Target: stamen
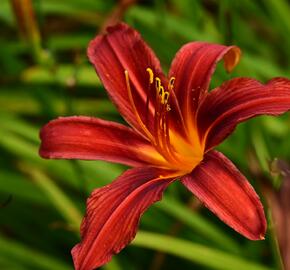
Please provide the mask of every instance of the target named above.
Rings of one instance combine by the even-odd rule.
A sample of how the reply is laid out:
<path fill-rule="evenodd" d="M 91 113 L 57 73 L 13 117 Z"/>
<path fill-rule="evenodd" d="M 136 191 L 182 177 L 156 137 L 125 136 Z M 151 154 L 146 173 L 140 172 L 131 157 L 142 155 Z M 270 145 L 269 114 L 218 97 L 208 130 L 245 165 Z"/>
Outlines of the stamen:
<path fill-rule="evenodd" d="M 154 80 L 154 74 L 152 69 L 148 67 L 146 70 L 149 74 L 149 79 L 147 91 L 146 103 L 145 118 L 145 122 L 146 126 L 148 126 L 149 116 L 149 104 L 151 93 L 151 85 L 153 84 Z"/>
<path fill-rule="evenodd" d="M 170 78 L 168 85 L 168 89 L 165 90 L 163 86 L 159 77 L 155 77 L 152 69 L 148 67 L 146 70 L 148 72 L 149 76 L 148 92 L 147 93 L 146 107 L 149 106 L 149 99 L 151 87 L 155 78 L 155 100 L 154 109 L 155 107 L 154 116 L 154 141 L 151 139 L 152 142 L 160 153 L 169 161 L 175 163 L 179 160 L 176 156 L 175 150 L 171 146 L 169 134 L 169 125 L 168 121 L 167 112 L 171 110 L 169 103 L 170 92 L 173 88 L 175 77 Z M 141 126 L 145 132 L 149 138 L 151 138 L 151 134 L 144 124 L 138 114 L 138 122 L 142 122 Z M 126 78 L 126 82 L 129 81 L 129 76 L 125 70 Z M 133 102 L 132 94 L 129 94 L 130 99 L 132 104 Z M 128 90 L 130 86 L 128 82 L 127 83 Z M 150 137 L 148 134 L 146 133 L 150 133 Z"/>
<path fill-rule="evenodd" d="M 158 91 L 161 85 L 161 82 L 160 78 L 156 77 L 155 80 L 156 85 L 155 83 L 155 85 L 157 90 Z"/>
<path fill-rule="evenodd" d="M 167 104 L 169 99 L 170 93 L 166 91 L 166 93 L 165 91 L 162 97 L 162 102 L 161 100 L 162 104 Z"/>
<path fill-rule="evenodd" d="M 171 77 L 168 84 L 168 89 L 171 90 L 173 89 L 175 80 L 175 77 Z"/>
<path fill-rule="evenodd" d="M 132 94 L 130 83 L 129 75 L 127 70 L 124 71 L 125 75 L 126 83 L 128 94 L 130 101 L 132 107 L 137 120 L 137 121 L 141 127 L 144 132 L 150 140 L 154 143 L 155 141 L 154 137 L 144 124 L 139 114 L 135 105 L 134 100 Z"/>
<path fill-rule="evenodd" d="M 146 70 L 149 74 L 149 83 L 152 84 L 154 80 L 154 74 L 151 68 L 147 68 Z"/>
<path fill-rule="evenodd" d="M 174 149 L 171 146 L 169 134 L 168 116 L 167 118 L 166 115 L 165 109 L 167 109 L 163 107 L 162 116 L 160 120 L 160 125 L 162 133 L 161 141 L 163 146 L 163 148 L 166 154 L 167 159 L 172 162 L 174 163 L 174 162 L 178 161 L 178 157 L 177 159 Z"/>
<path fill-rule="evenodd" d="M 158 94 L 162 99 L 162 97 L 164 94 L 164 87 L 163 86 L 159 86 L 159 89 L 157 89 Z"/>

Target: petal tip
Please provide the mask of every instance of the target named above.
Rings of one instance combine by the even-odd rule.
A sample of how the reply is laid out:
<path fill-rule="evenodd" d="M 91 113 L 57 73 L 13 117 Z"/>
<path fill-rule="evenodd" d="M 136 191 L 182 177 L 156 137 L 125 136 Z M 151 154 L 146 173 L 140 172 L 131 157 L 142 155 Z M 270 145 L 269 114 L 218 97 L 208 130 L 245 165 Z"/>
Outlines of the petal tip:
<path fill-rule="evenodd" d="M 87 49 L 87 55 L 89 60 L 93 65 L 95 62 L 95 55 L 98 47 L 101 41 L 104 37 L 103 35 L 99 35 L 94 38 L 94 39 L 90 41 Z"/>
<path fill-rule="evenodd" d="M 224 155 L 216 151 L 212 151 L 207 153 L 202 164 L 195 168 L 195 170 L 189 175 L 182 178 L 182 183 L 193 193 L 215 214 L 228 225 L 236 231 L 250 240 L 262 240 L 266 231 L 267 225 L 263 207 L 258 195 L 247 180 L 238 170 L 231 161 L 227 159 Z"/>
<path fill-rule="evenodd" d="M 137 168 L 127 171 L 112 183 L 93 191 L 87 202 L 87 210 L 81 226 L 81 242 L 73 247 L 71 252 L 76 270 L 88 270 L 95 269 L 110 261 L 113 255 L 117 254 L 127 245 L 133 240 L 136 234 L 141 216 L 148 207 L 155 202 L 160 199 L 163 191 L 174 179 L 170 178 L 162 180 L 158 178 L 159 169 L 152 168 Z"/>
<path fill-rule="evenodd" d="M 235 67 L 236 67 L 240 60 L 241 56 L 241 50 L 240 48 L 236 46 L 232 46 L 230 50 L 224 55 L 224 64 L 225 68 L 228 73 L 232 72 Z"/>
<path fill-rule="evenodd" d="M 244 235 L 249 239 L 252 240 L 265 240 L 265 236 L 267 228 L 267 224 L 266 219 L 264 213 L 263 207 L 261 203 L 259 198 L 257 196 L 258 201 L 256 203 L 257 211 L 256 218 L 249 223 L 248 225 L 252 224 L 243 234 L 243 231 L 239 232 Z"/>
<path fill-rule="evenodd" d="M 113 25 L 111 25 L 106 28 L 106 32 L 108 33 L 112 33 L 116 31 L 120 31 L 125 30 L 129 28 L 130 28 L 130 26 L 123 22 L 119 22 Z"/>
<path fill-rule="evenodd" d="M 113 32 L 120 32 L 128 30 L 130 27 L 130 26 L 122 22 L 119 22 L 114 25 L 108 26 L 106 29 L 104 34 L 100 34 L 90 41 L 88 47 L 87 51 L 87 55 L 89 59 L 89 60 L 93 65 L 95 62 L 95 56 L 98 50 L 98 48 L 102 42 L 106 37 L 108 34 L 111 35 L 115 33 Z"/>
<path fill-rule="evenodd" d="M 48 159 L 49 157 L 43 149 L 42 143 L 40 147 L 40 148 L 38 152 L 38 153 L 41 158 Z"/>

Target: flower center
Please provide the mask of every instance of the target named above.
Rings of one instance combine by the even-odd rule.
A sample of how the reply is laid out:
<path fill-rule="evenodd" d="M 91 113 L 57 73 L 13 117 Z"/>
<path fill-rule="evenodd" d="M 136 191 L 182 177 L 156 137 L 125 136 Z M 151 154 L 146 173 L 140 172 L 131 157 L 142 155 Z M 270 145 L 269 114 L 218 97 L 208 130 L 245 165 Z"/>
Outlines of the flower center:
<path fill-rule="evenodd" d="M 138 122 L 142 130 L 151 143 L 159 153 L 161 156 L 154 156 L 161 166 L 171 169 L 185 172 L 187 173 L 193 170 L 203 158 L 203 150 L 198 137 L 196 129 L 190 131 L 191 135 L 195 135 L 189 140 L 180 135 L 174 130 L 170 128 L 170 117 L 168 117 L 169 113 L 172 113 L 170 103 L 170 99 L 174 86 L 175 77 L 170 77 L 167 88 L 165 89 L 159 77 L 155 77 L 151 68 L 147 68 L 146 70 L 149 76 L 148 84 L 148 88 L 146 100 L 146 115 L 150 113 L 149 110 L 150 106 L 153 107 L 153 128 L 149 130 L 148 125 L 143 122 L 137 109 L 134 100 L 131 88 L 129 74 L 127 70 L 124 71 L 125 75 L 128 94 L 132 108 Z"/>

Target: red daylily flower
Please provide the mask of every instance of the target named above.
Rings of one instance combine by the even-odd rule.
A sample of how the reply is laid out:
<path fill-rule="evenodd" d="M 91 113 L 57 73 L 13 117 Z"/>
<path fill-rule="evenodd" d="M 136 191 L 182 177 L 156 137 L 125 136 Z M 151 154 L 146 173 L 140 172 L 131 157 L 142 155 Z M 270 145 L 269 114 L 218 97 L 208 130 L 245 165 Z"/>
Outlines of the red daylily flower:
<path fill-rule="evenodd" d="M 182 47 L 173 61 L 167 79 L 163 74 L 158 59 L 136 31 L 124 23 L 108 28 L 108 34 L 97 36 L 89 45 L 88 56 L 111 98 L 130 127 L 100 119 L 81 116 L 65 117 L 54 120 L 42 128 L 40 135 L 42 142 L 39 154 L 45 158 L 81 159 L 90 160 L 103 160 L 121 163 L 134 167 L 128 170 L 109 185 L 94 190 L 87 202 L 87 212 L 81 227 L 82 240 L 72 250 L 75 268 L 79 270 L 90 270 L 105 264 L 134 238 L 141 215 L 150 205 L 160 199 L 164 190 L 169 184 L 178 179 L 186 187 L 223 221 L 239 233 L 252 240 L 264 239 L 266 224 L 263 208 L 258 196 L 250 184 L 229 159 L 213 148 L 224 140 L 235 128 L 238 123 L 262 114 L 278 115 L 290 110 L 290 80 L 283 78 L 274 78 L 265 85 L 253 79 L 247 78 L 236 78 L 226 82 L 212 91 L 208 92 L 210 80 L 218 61 L 223 59 L 226 70 L 230 72 L 239 63 L 240 49 L 235 46 L 226 46 L 201 42 L 192 42 Z"/>

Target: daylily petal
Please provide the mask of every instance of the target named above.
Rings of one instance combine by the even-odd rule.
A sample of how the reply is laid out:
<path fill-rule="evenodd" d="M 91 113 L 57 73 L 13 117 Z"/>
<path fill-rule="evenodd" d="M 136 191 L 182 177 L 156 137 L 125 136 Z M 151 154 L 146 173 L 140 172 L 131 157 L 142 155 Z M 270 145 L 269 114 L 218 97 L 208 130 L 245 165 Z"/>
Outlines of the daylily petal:
<path fill-rule="evenodd" d="M 182 183 L 195 195 L 214 213 L 223 221 L 235 230 L 251 240 L 258 240 L 263 239 L 266 229 L 266 222 L 262 205 L 258 196 L 248 181 L 226 157 L 217 151 L 211 151 L 205 155 L 204 159 L 200 165 L 194 169 L 192 173 L 186 176 L 181 179 Z"/>
<path fill-rule="evenodd" d="M 212 75 L 215 70 L 217 62 L 224 58 L 225 69 L 229 72 L 236 66 L 240 58 L 240 49 L 235 46 L 226 46 L 201 42 L 193 42 L 185 45 L 178 51 L 171 65 L 169 77 L 175 77 L 174 88 L 175 94 L 181 106 L 184 118 L 188 121 L 192 121 L 195 110 L 200 99 L 207 91 L 209 86 Z"/>
<path fill-rule="evenodd" d="M 72 254 L 76 270 L 92 270 L 108 262 L 114 254 L 119 253 L 135 236 L 140 218 L 144 211 L 152 204 L 161 199 L 163 190 L 174 180 L 170 178 L 165 179 L 163 172 L 153 168 L 148 167 L 146 168 L 135 168 L 127 171 L 112 183 L 104 187 L 94 190 L 87 202 L 87 212 L 82 224 L 81 229 L 82 241 L 72 249 Z M 160 176 L 161 172 L 163 176 Z"/>
<path fill-rule="evenodd" d="M 142 39 L 139 33 L 125 24 L 121 23 L 113 27 L 109 27 L 106 35 L 99 35 L 91 42 L 88 48 L 88 57 L 93 64 L 103 84 L 112 100 L 128 123 L 144 134 L 144 130 L 141 126 L 129 96 L 124 73 L 127 69 L 130 82 L 132 97 L 139 115 L 143 123 L 151 130 L 153 125 L 153 114 L 152 105 L 147 103 L 147 96 L 155 94 L 155 89 L 150 89 L 149 81 L 150 77 L 146 69 L 151 68 L 154 75 L 159 77 L 164 80 L 159 61 L 154 53 Z"/>
<path fill-rule="evenodd" d="M 197 125 L 199 129 L 200 138 L 206 139 L 206 149 L 209 149 L 218 144 L 222 141 L 233 131 L 237 124 L 248 119 L 262 114 L 273 115 L 278 115 L 290 110 L 290 80 L 283 78 L 274 78 L 265 85 L 253 79 L 245 78 L 235 78 L 225 83 L 218 88 L 209 93 L 199 107 L 197 117 Z"/>
<path fill-rule="evenodd" d="M 133 166 L 145 165 L 158 163 L 162 159 L 150 143 L 132 129 L 117 123 L 89 117 L 81 116 L 62 117 L 52 121 L 43 127 L 40 133 L 41 142 L 40 155 L 45 158 L 79 159 L 90 160 L 102 160 L 115 162 Z"/>

